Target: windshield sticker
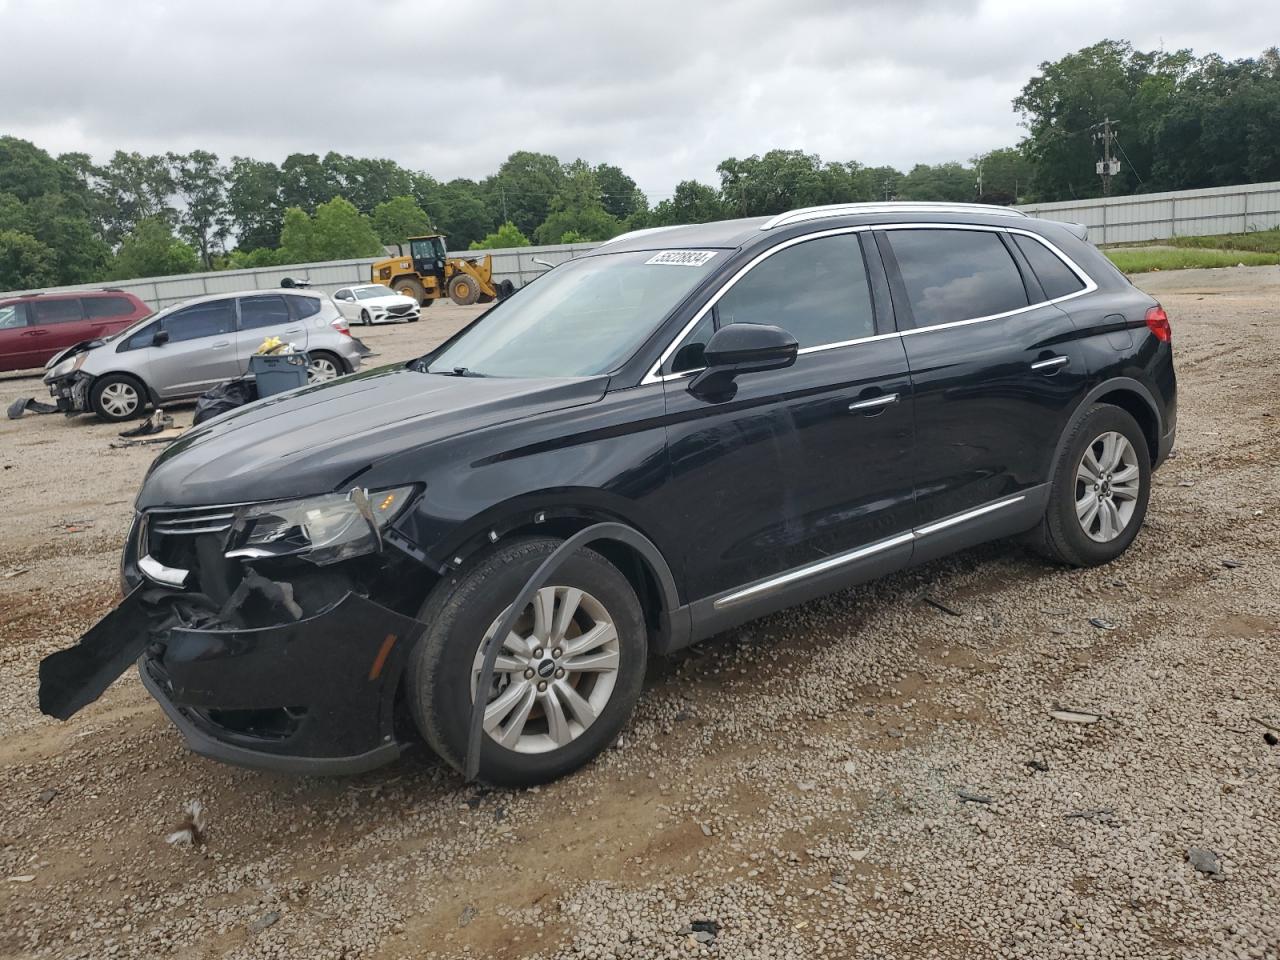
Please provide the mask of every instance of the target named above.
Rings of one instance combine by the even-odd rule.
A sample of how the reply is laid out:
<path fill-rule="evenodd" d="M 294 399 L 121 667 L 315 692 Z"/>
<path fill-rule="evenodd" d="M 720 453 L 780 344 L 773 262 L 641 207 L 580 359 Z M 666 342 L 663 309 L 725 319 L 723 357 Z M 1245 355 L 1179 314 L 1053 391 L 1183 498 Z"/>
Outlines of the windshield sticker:
<path fill-rule="evenodd" d="M 645 264 L 656 264 L 698 267 L 703 266 L 715 256 L 715 251 L 673 250 L 667 250 L 659 253 L 647 260 Z"/>

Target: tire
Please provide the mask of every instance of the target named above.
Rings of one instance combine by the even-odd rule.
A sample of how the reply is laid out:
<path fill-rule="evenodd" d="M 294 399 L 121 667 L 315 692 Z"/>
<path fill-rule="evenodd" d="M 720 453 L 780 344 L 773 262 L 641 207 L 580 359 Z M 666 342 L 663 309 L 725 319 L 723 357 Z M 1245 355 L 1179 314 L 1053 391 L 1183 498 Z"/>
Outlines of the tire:
<path fill-rule="evenodd" d="M 141 382 L 134 377 L 124 374 L 109 374 L 95 380 L 89 394 L 89 403 L 94 413 L 102 420 L 114 423 L 123 422 L 137 417 L 147 406 L 147 391 Z"/>
<path fill-rule="evenodd" d="M 396 281 L 393 286 L 394 292 L 398 294 L 412 298 L 421 305 L 424 301 L 425 295 L 425 289 L 420 281 L 415 278 L 405 278 Z"/>
<path fill-rule="evenodd" d="M 309 363 L 308 368 L 308 384 L 328 381 L 343 376 L 346 372 L 346 367 L 340 357 L 327 351 L 308 352 Z"/>
<path fill-rule="evenodd" d="M 360 321 L 362 325 L 367 326 L 371 325 L 371 319 L 369 314 L 367 310 L 362 310 L 360 316 Z"/>
<path fill-rule="evenodd" d="M 477 281 L 467 273 L 457 273 L 450 280 L 448 290 L 449 296 L 458 305 L 471 305 L 477 302 L 480 295 L 480 287 Z"/>
<path fill-rule="evenodd" d="M 552 626 L 564 609 L 565 589 L 584 591 L 565 632 L 571 642 L 598 627 L 606 638 L 611 620 L 617 640 L 553 659 L 555 646 L 536 661 L 525 650 L 528 662 L 571 665 L 563 677 L 553 669 L 545 682 L 538 671 L 528 680 L 522 672 L 495 671 L 495 694 L 490 703 L 523 687 L 529 704 L 518 728 L 520 705 L 499 717 L 498 733 L 515 736 L 506 747 L 488 731 L 481 739 L 480 778 L 494 785 L 518 787 L 549 781 L 583 766 L 613 742 L 629 717 L 640 694 L 647 656 L 647 634 L 640 604 L 628 580 L 601 555 L 584 548 L 568 559 L 553 576 L 549 587 L 555 598 Z M 441 581 L 427 599 L 418 617 L 429 627 L 411 655 L 405 682 L 407 699 L 419 730 L 436 753 L 460 772 L 464 767 L 474 679 L 483 639 L 530 576 L 561 541 L 541 538 L 512 541 L 495 549 L 468 570 Z M 614 669 L 573 672 L 572 662 L 584 663 L 584 654 L 596 654 L 600 665 L 613 658 Z M 513 632 L 538 642 L 534 617 L 526 611 Z M 577 698 L 592 707 L 595 719 L 584 725 L 571 697 L 560 692 L 567 686 Z M 553 700 L 565 725 L 553 725 L 548 700 Z M 521 663 L 509 646 L 507 663 Z M 554 736 L 558 727 L 563 743 Z"/>
<path fill-rule="evenodd" d="M 1095 404 L 1069 431 L 1054 469 L 1050 499 L 1039 529 L 1033 532 L 1033 545 L 1050 559 L 1079 568 L 1108 563 L 1121 555 L 1135 539 L 1145 518 L 1151 487 L 1150 453 L 1144 434 L 1134 417 L 1121 408 L 1107 404 Z M 1088 482 L 1082 467 L 1101 481 L 1096 486 Z"/>
<path fill-rule="evenodd" d="M 512 295 L 515 291 L 514 283 L 508 279 L 504 279 L 497 286 L 498 299 L 502 300 Z"/>

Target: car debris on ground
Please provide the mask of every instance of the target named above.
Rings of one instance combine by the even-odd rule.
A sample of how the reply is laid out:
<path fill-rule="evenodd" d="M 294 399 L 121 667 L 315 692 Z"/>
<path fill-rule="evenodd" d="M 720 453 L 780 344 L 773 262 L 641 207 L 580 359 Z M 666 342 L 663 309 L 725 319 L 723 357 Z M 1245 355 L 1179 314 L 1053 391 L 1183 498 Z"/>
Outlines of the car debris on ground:
<path fill-rule="evenodd" d="M 38 401 L 32 396 L 14 401 L 7 409 L 7 417 L 11 420 L 20 419 L 25 413 L 46 414 L 58 413 L 58 406 Z"/>

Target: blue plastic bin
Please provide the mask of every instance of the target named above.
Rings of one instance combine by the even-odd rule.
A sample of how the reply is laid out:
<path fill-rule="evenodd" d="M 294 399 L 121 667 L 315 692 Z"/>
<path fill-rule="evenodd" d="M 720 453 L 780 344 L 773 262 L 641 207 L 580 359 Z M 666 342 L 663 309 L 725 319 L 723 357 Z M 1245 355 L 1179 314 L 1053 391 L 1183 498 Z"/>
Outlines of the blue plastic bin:
<path fill-rule="evenodd" d="M 273 355 L 254 355 L 250 357 L 250 372 L 255 378 L 259 399 L 267 397 L 303 386 L 307 383 L 308 361 L 305 353 Z"/>

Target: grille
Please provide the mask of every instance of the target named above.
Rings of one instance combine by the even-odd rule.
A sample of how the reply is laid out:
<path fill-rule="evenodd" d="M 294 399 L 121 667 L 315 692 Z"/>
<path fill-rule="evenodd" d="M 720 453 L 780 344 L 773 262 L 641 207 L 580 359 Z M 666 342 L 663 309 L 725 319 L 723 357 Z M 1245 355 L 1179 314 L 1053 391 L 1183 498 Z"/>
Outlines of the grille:
<path fill-rule="evenodd" d="M 386 311 L 389 315 L 395 315 L 399 316 L 406 315 L 412 312 L 413 307 L 409 305 L 396 305 L 387 308 Z"/>
<path fill-rule="evenodd" d="M 190 536 L 199 534 L 223 532 L 230 529 L 235 511 L 225 508 L 197 508 L 188 510 L 162 511 L 153 511 L 148 514 L 148 528 L 151 535 L 172 536 Z"/>

